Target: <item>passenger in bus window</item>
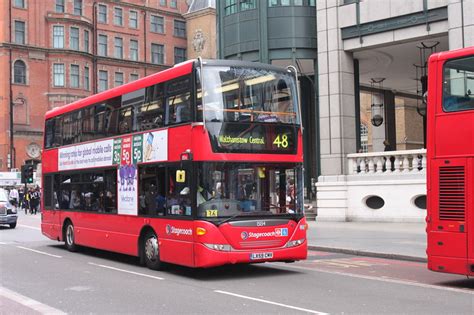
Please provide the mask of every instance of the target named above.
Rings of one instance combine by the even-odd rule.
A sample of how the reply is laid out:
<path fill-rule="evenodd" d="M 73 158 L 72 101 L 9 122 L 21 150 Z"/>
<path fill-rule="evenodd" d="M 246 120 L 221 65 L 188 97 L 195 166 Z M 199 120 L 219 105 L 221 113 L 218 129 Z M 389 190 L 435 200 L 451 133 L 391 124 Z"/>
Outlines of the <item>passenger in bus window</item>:
<path fill-rule="evenodd" d="M 189 93 L 185 94 L 183 94 L 177 98 L 181 100 L 181 102 L 176 104 L 176 123 L 180 123 L 187 122 L 191 120 L 191 115 L 189 99 Z"/>
<path fill-rule="evenodd" d="M 146 210 L 147 208 L 146 214 L 152 214 L 150 215 L 156 214 L 157 206 L 156 199 L 158 192 L 157 188 L 153 183 L 149 185 L 149 186 L 145 193 L 145 198 Z"/>
<path fill-rule="evenodd" d="M 69 209 L 70 199 L 69 195 L 69 191 L 68 191 L 64 189 L 61 191 L 60 200 L 60 208 L 63 209 Z"/>
<path fill-rule="evenodd" d="M 80 209 L 81 203 L 80 192 L 78 188 L 77 187 L 73 187 L 71 191 L 70 203 L 69 204 L 69 209 Z"/>

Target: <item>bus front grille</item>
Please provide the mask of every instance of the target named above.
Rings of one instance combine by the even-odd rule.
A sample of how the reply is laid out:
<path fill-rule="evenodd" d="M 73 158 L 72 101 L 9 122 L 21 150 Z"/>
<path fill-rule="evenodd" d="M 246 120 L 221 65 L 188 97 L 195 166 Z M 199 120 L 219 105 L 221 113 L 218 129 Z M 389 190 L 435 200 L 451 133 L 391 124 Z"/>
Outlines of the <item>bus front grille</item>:
<path fill-rule="evenodd" d="M 281 241 L 279 240 L 265 240 L 263 241 L 254 241 L 244 242 L 240 242 L 240 246 L 243 248 L 257 248 L 274 247 L 281 246 Z"/>
<path fill-rule="evenodd" d="M 464 221 L 465 219 L 466 193 L 465 195 L 465 170 L 464 166 L 445 166 L 439 168 L 439 220 L 450 221 Z"/>

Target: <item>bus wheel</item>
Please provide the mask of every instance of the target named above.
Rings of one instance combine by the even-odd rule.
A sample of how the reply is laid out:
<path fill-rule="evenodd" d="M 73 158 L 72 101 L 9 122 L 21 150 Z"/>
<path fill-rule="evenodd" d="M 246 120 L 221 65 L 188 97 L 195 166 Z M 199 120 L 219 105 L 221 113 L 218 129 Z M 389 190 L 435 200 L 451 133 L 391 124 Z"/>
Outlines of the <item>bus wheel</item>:
<path fill-rule="evenodd" d="M 159 257 L 159 250 L 158 239 L 155 233 L 150 231 L 145 236 L 143 245 L 144 255 L 145 262 L 148 268 L 155 270 L 159 270 L 163 267 Z"/>
<path fill-rule="evenodd" d="M 65 231 L 65 246 L 69 251 L 73 252 L 77 251 L 77 245 L 75 244 L 74 235 L 74 227 L 72 223 L 68 222 Z"/>

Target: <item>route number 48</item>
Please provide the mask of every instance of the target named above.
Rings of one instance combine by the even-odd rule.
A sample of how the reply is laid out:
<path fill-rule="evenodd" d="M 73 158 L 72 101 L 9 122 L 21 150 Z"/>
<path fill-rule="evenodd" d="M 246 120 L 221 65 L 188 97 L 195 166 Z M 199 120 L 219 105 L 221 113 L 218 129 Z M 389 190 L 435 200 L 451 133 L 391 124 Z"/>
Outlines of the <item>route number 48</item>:
<path fill-rule="evenodd" d="M 288 136 L 285 134 L 281 135 L 278 135 L 273 142 L 273 144 L 277 146 L 278 148 L 282 147 L 283 148 L 287 148 L 289 144 L 288 141 Z"/>

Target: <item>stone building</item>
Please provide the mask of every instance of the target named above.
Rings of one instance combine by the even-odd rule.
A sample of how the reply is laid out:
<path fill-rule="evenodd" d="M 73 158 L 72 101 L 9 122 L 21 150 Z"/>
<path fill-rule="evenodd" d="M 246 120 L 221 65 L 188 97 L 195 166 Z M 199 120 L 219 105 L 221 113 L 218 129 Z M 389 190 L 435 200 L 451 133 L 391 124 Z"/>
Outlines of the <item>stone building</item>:
<path fill-rule="evenodd" d="M 425 61 L 431 52 L 450 50 L 474 45 L 474 2 L 464 0 L 227 0 L 217 2 L 218 48 L 220 58 L 266 62 L 283 66 L 291 64 L 299 69 L 303 118 L 306 198 L 316 203 L 319 219 L 338 220 L 417 221 L 424 221 L 426 204 L 426 151 L 424 147 L 424 124 L 422 94 L 422 77 L 426 70 Z"/>
<path fill-rule="evenodd" d="M 66 104 L 87 96 L 137 79 L 172 66 L 187 59 L 186 21 L 182 14 L 188 11 L 188 2 L 181 0 L 126 0 L 122 1 L 102 0 L 5 0 L 0 2 L 0 127 L 0 171 L 17 168 L 26 162 L 38 162 L 43 141 L 44 115 L 49 109 Z M 10 153 L 13 157 L 11 164 L 9 160 Z M 13 125 L 9 124 L 12 117 Z"/>

